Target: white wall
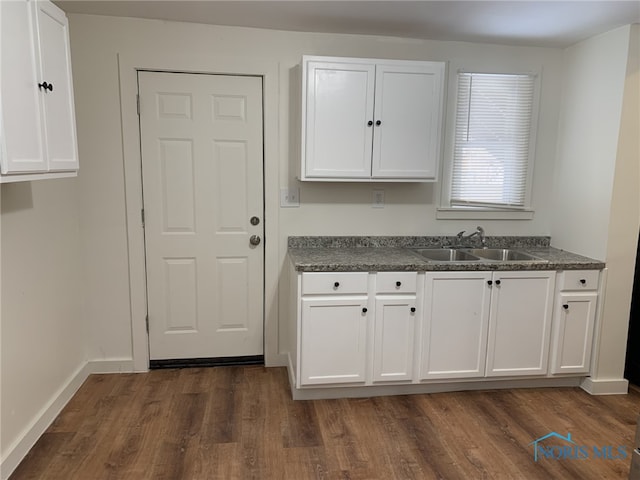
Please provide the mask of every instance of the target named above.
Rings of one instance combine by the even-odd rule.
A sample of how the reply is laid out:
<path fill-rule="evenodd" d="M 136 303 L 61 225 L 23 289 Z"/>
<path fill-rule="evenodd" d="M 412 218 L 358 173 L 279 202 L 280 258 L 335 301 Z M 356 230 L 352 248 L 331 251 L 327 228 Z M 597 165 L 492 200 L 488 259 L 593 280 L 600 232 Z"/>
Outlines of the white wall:
<path fill-rule="evenodd" d="M 557 162 L 554 174 L 554 205 L 551 231 L 554 245 L 581 254 L 603 260 L 606 255 L 612 188 L 615 169 L 618 138 L 628 52 L 628 27 L 624 27 L 576 44 L 564 51 L 564 75 L 562 95 L 562 108 L 559 125 Z"/>
<path fill-rule="evenodd" d="M 80 245 L 77 184 L 77 179 L 60 179 L 2 185 L 1 190 L 1 309 L 2 326 L 1 347 L 1 410 L 0 455 L 2 459 L 2 478 L 6 478 L 6 470 L 14 466 L 31 445 L 23 445 L 17 458 L 7 460 L 32 427 L 53 404 L 61 391 L 85 364 L 85 327 L 81 311 L 81 292 Z M 25 439 L 31 443 L 38 437 Z"/>
<path fill-rule="evenodd" d="M 554 192 L 554 209 L 551 232 L 554 246 L 604 260 L 609 267 L 602 321 L 598 335 L 593 376 L 595 380 L 623 379 L 625 351 L 640 212 L 639 146 L 638 141 L 640 109 L 638 95 L 638 25 L 622 27 L 579 43 L 567 49 L 564 56 L 565 69 Z"/>
<path fill-rule="evenodd" d="M 613 185 L 608 232 L 606 261 L 609 273 L 605 294 L 605 300 L 603 316 L 604 321 L 598 348 L 598 360 L 594 377 L 601 379 L 623 378 L 626 344 L 637 249 L 638 234 L 640 226 L 640 40 L 640 25 L 635 25 L 630 28 L 628 35 L 629 52 L 624 87 L 624 93 L 616 157 L 616 165 Z"/>
<path fill-rule="evenodd" d="M 296 33 L 123 18 L 71 15 L 70 20 L 79 145 L 82 164 L 80 187 L 84 260 L 86 273 L 83 294 L 89 300 L 86 312 L 90 320 L 90 358 L 124 358 L 131 355 L 131 316 L 129 310 L 125 197 L 117 55 L 122 53 L 132 57 L 186 55 L 232 58 L 247 65 L 270 63 L 280 72 L 276 138 L 266 139 L 278 143 L 280 161 L 265 168 L 279 172 L 266 189 L 277 194 L 279 187 L 293 184 L 300 187 L 301 208 L 267 210 L 265 222 L 278 220 L 278 238 L 266 239 L 278 244 L 278 265 L 282 266 L 286 253 L 286 238 L 290 235 L 415 235 L 448 234 L 475 227 L 477 221 L 435 220 L 438 185 L 394 184 L 301 184 L 294 179 L 294 171 L 289 164 L 289 71 L 305 54 L 436 60 L 443 60 L 471 68 L 477 65 L 487 68 L 525 70 L 542 68 L 542 95 L 537 149 L 536 182 L 533 198 L 536 214 L 531 221 L 482 221 L 489 234 L 549 234 L 551 213 L 548 179 L 552 176 L 556 144 L 556 130 L 560 99 L 562 52 L 557 49 L 512 47 L 363 36 Z M 371 209 L 372 188 L 385 188 L 387 206 L 383 209 Z M 267 299 L 269 313 L 286 312 L 284 297 Z M 277 282 L 280 271 L 267 271 L 267 277 Z M 277 329 L 277 322 L 269 322 L 267 329 Z"/>

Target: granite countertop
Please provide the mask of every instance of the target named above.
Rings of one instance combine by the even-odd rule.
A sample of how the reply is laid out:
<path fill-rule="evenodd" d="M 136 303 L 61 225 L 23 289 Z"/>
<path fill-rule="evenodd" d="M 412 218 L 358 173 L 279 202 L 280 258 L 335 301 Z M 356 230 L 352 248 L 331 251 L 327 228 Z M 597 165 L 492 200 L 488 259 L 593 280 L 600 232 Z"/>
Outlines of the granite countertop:
<path fill-rule="evenodd" d="M 290 237 L 288 252 L 296 271 L 307 272 L 351 271 L 466 271 L 489 270 L 562 270 L 601 269 L 606 266 L 603 262 L 555 248 L 549 246 L 549 237 L 487 237 L 487 245 L 491 248 L 513 248 L 536 256 L 539 259 L 528 261 L 434 261 L 425 259 L 412 249 L 419 248 L 436 248 L 453 245 L 454 237 Z M 473 249 L 478 246 L 470 245 Z"/>

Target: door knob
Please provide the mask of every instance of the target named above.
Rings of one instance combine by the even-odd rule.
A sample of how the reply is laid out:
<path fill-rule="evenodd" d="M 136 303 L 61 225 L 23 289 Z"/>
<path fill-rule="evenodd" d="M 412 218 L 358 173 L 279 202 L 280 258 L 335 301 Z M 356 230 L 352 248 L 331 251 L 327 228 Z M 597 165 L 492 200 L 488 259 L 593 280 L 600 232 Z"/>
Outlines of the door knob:
<path fill-rule="evenodd" d="M 254 246 L 260 245 L 261 239 L 260 237 L 256 235 L 252 235 L 249 240 L 250 244 Z"/>

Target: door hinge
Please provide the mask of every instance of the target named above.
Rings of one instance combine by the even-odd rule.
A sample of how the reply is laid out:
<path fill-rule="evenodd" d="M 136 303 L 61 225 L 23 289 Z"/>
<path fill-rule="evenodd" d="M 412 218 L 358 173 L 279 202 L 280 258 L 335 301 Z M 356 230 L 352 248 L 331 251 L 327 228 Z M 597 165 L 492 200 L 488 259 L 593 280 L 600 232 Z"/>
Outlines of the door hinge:
<path fill-rule="evenodd" d="M 142 209 L 141 210 L 141 220 L 142 226 L 144 229 L 145 225 L 145 212 L 144 208 Z"/>
<path fill-rule="evenodd" d="M 138 94 L 136 94 L 136 101 L 137 115 L 140 116 L 140 95 Z"/>
<path fill-rule="evenodd" d="M 149 333 L 149 318 L 148 313 L 145 318 L 146 330 L 147 333 Z"/>

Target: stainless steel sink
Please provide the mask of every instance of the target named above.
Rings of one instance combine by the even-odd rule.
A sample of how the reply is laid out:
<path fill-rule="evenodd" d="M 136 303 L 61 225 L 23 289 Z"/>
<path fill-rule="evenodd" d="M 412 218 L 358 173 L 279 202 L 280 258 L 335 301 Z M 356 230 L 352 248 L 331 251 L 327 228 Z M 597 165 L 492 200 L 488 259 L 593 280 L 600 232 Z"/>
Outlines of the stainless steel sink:
<path fill-rule="evenodd" d="M 488 248 L 486 249 L 476 249 L 466 250 L 464 251 L 474 256 L 489 260 L 498 261 L 540 261 L 541 259 L 532 255 L 517 250 L 507 249 L 494 249 Z"/>
<path fill-rule="evenodd" d="M 431 248 L 427 248 L 423 249 L 414 249 L 414 251 L 426 259 L 433 261 L 479 261 L 481 259 L 465 250 L 455 249 Z"/>

